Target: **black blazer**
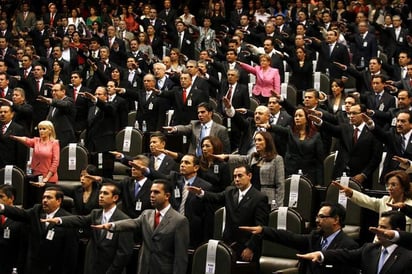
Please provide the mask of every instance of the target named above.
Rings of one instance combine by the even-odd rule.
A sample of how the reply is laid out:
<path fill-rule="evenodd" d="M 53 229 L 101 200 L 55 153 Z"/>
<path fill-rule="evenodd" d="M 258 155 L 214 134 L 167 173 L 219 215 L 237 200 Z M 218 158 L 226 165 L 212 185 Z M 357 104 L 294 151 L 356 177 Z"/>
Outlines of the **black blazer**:
<path fill-rule="evenodd" d="M 26 210 L 5 205 L 4 215 L 17 221 L 21 221 L 27 224 L 29 228 L 28 238 L 29 238 L 27 261 L 26 269 L 25 273 L 34 274 L 41 273 L 74 274 L 76 270 L 76 265 L 78 245 L 78 240 L 74 229 L 64 228 L 50 223 L 46 229 L 45 224 L 40 222 L 40 218 L 45 218 L 45 214 L 42 209 L 42 205 L 38 204 L 31 208 Z M 61 207 L 53 217 L 61 217 L 71 215 Z M 53 240 L 47 240 L 46 236 L 50 230 L 54 230 L 54 235 Z M 51 250 L 59 252 L 50 252 Z"/>
<path fill-rule="evenodd" d="M 352 250 L 343 249 L 337 250 L 327 250 L 324 254 L 324 263 L 327 264 L 330 262 L 342 265 L 352 265 L 360 269 L 363 274 L 376 274 L 378 269 L 378 264 L 380 257 L 382 246 L 379 244 L 367 243 L 358 249 Z M 412 253 L 408 250 L 402 247 L 397 247 L 386 261 L 379 273 L 394 273 L 405 274 L 409 273 L 412 268 Z"/>
<path fill-rule="evenodd" d="M 151 209 L 153 208 L 150 202 L 150 190 L 152 185 L 152 181 L 148 178 L 140 189 L 137 196 L 135 196 L 135 179 L 131 178 L 132 177 L 127 177 L 121 181 L 122 197 L 122 210 L 131 218 L 135 218 L 139 217 L 142 212 L 147 209 Z M 141 209 L 136 209 L 136 203 L 141 201 Z"/>
<path fill-rule="evenodd" d="M 205 191 L 204 200 L 214 203 L 224 204 L 226 211 L 226 225 L 223 234 L 223 239 L 226 243 L 231 244 L 237 241 L 236 251 L 238 257 L 245 248 L 249 248 L 254 252 L 253 261 L 259 260 L 261 249 L 261 238 L 257 235 L 252 235 L 247 232 L 239 230 L 239 226 L 263 226 L 267 225 L 269 212 L 268 197 L 252 186 L 243 198 L 240 203 L 238 203 L 239 195 L 239 190 L 233 186 L 228 186 L 223 192 L 215 193 Z"/>
<path fill-rule="evenodd" d="M 282 244 L 296 249 L 301 253 L 306 253 L 321 250 L 321 244 L 322 236 L 318 231 L 313 231 L 309 234 L 298 234 L 285 230 L 280 230 L 269 227 L 264 227 L 262 235 L 264 239 Z M 311 273 L 334 274 L 343 274 L 347 273 L 352 274 L 358 273 L 359 271 L 349 266 L 350 265 L 339 267 L 329 264 L 322 264 L 314 263 L 309 261 L 301 260 L 299 267 L 299 273 L 307 274 Z M 341 230 L 327 248 L 328 252 L 330 250 L 346 248 L 347 249 L 354 249 L 358 247 L 358 245 L 354 240 L 349 237 Z"/>
<path fill-rule="evenodd" d="M 126 265 L 127 265 L 132 254 L 134 245 L 132 232 L 110 232 L 102 230 L 92 230 L 92 236 L 87 244 L 85 259 L 85 273 L 106 273 L 121 274 Z M 83 227 L 87 228 L 94 224 L 101 224 L 102 220 L 102 209 L 94 209 L 88 216 L 71 216 L 63 217 L 61 227 Z M 109 221 L 112 222 L 127 219 L 129 219 L 127 215 L 123 213 L 120 209 L 116 208 Z M 111 239 L 106 238 L 108 233 L 112 233 L 113 234 Z"/>
<path fill-rule="evenodd" d="M 183 38 L 181 45 L 181 53 L 185 55 L 190 59 L 194 59 L 194 41 L 192 36 L 188 31 L 184 31 Z M 179 36 L 177 35 L 173 41 L 172 43 L 172 47 L 177 48 L 178 48 L 178 43 Z"/>
<path fill-rule="evenodd" d="M 354 176 L 362 173 L 366 175 L 367 179 L 362 186 L 369 188 L 373 185 L 372 177 L 373 173 L 380 163 L 382 151 L 382 145 L 365 126 L 360 134 L 356 143 L 355 144 L 353 139 L 354 131 L 353 125 L 347 124 L 341 124 L 337 126 L 332 125 L 325 121 L 321 125 L 320 130 L 325 130 L 331 133 L 332 135 L 340 140 L 339 144 L 338 153 L 335 163 L 333 173 L 334 178 L 341 177 L 343 172 L 346 172 L 348 176 Z"/>
<path fill-rule="evenodd" d="M 333 62 L 338 62 L 348 66 L 350 61 L 347 47 L 344 44 L 336 43 L 333 49 L 332 54 L 330 54 L 330 49 L 329 44 L 325 42 L 321 42 L 321 44 L 312 43 L 312 47 L 316 49 L 319 53 L 319 56 L 316 70 L 325 73 L 327 68 L 329 71 L 330 79 L 339 79 L 342 75 L 342 71 L 338 67 L 333 64 Z"/>
<path fill-rule="evenodd" d="M 166 118 L 165 112 L 169 109 L 170 104 L 167 99 L 158 96 L 152 92 L 149 98 L 146 101 L 146 91 L 141 89 L 138 93 L 138 107 L 136 115 L 136 119 L 139 123 L 140 128 L 142 131 L 142 125 L 144 120 L 146 123 L 147 131 L 152 132 L 156 131 L 161 130 L 165 124 Z"/>
<path fill-rule="evenodd" d="M 76 141 L 74 130 L 74 122 L 76 115 L 76 109 L 72 98 L 67 96 L 62 99 L 52 99 L 47 120 L 51 121 L 54 125 L 57 138 L 59 142 L 61 149 L 70 143 L 75 143 Z"/>
<path fill-rule="evenodd" d="M 0 168 L 2 168 L 6 165 L 15 165 L 24 170 L 27 162 L 28 152 L 27 148 L 22 144 L 8 137 L 11 135 L 20 136 L 25 136 L 26 132 L 24 128 L 20 125 L 12 121 L 7 130 L 5 134 L 0 133 Z"/>
<path fill-rule="evenodd" d="M 232 92 L 232 98 L 231 103 L 234 108 L 243 108 L 250 109 L 250 98 L 249 94 L 248 87 L 238 82 L 235 89 Z M 224 96 L 225 98 L 227 94 L 229 89 L 229 85 L 227 81 L 228 80 L 223 80 L 217 97 L 218 103 L 218 107 L 217 111 L 225 115 L 225 114 L 224 108 L 222 100 Z"/>

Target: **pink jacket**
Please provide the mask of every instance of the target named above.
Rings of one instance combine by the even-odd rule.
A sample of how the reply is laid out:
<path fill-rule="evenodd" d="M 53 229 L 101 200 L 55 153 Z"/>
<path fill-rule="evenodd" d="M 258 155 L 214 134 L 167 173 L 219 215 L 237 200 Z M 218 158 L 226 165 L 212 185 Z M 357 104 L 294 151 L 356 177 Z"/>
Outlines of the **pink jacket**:
<path fill-rule="evenodd" d="M 278 69 L 270 67 L 265 71 L 258 65 L 254 67 L 244 63 L 240 63 L 240 66 L 248 72 L 254 74 L 256 77 L 256 83 L 253 89 L 252 93 L 255 95 L 261 95 L 265 97 L 271 97 L 271 90 L 274 90 L 278 94 L 280 94 L 280 77 Z"/>
<path fill-rule="evenodd" d="M 53 174 L 49 181 L 51 183 L 58 183 L 58 178 L 57 169 L 59 165 L 60 155 L 60 148 L 58 140 L 51 141 L 44 143 L 41 142 L 39 137 L 32 138 L 27 138 L 26 143 L 25 141 L 26 146 L 34 148 L 32 158 L 31 165 L 32 171 L 34 175 L 43 175 L 44 178 L 50 170 Z"/>

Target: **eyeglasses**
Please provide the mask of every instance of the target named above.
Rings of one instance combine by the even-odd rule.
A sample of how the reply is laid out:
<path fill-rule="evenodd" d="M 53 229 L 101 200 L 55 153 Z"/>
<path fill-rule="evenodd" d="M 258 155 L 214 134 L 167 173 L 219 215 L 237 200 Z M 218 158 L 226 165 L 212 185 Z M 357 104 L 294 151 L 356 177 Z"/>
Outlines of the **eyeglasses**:
<path fill-rule="evenodd" d="M 320 214 L 319 213 L 316 217 L 316 218 L 321 219 L 328 218 L 332 217 L 332 216 Z"/>

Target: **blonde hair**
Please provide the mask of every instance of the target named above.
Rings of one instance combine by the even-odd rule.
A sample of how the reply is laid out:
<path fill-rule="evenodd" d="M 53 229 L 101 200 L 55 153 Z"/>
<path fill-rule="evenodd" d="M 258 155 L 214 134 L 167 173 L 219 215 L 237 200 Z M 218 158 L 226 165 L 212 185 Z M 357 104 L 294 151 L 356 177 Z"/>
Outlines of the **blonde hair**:
<path fill-rule="evenodd" d="M 47 120 L 44 120 L 40 122 L 39 121 L 38 128 L 41 126 L 45 127 L 50 130 L 50 138 L 51 140 L 55 140 L 56 139 L 56 135 L 53 123 Z"/>
<path fill-rule="evenodd" d="M 271 61 L 271 57 L 267 54 L 261 54 L 259 57 L 259 61 L 262 61 L 260 60 L 265 59 L 270 62 Z"/>

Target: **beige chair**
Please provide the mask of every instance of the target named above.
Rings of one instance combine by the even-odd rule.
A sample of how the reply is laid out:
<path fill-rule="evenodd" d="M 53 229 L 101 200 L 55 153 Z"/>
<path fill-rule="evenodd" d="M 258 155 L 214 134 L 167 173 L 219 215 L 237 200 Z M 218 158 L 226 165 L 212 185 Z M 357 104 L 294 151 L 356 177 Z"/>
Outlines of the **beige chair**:
<path fill-rule="evenodd" d="M 260 104 L 259 100 L 253 97 L 251 97 L 250 100 L 250 109 L 253 113 L 256 109 Z"/>
<path fill-rule="evenodd" d="M 216 249 L 215 262 L 215 269 L 214 274 L 231 274 L 235 264 L 235 258 L 236 256 L 230 247 L 223 243 L 219 241 Z M 191 274 L 197 274 L 206 273 L 207 252 L 209 243 L 205 243 L 196 249 L 193 256 L 192 269 Z"/>
<path fill-rule="evenodd" d="M 220 113 L 214 112 L 213 113 L 213 118 L 212 116 L 213 121 L 221 125 L 223 125 L 223 117 Z"/>
<path fill-rule="evenodd" d="M 0 169 L 0 184 L 11 184 L 16 190 L 16 196 L 14 202 L 15 205 L 23 205 L 24 193 L 24 186 L 25 174 L 19 167 L 10 165 Z M 11 176 L 10 181 L 8 179 L 6 182 L 6 175 L 9 171 Z"/>
<path fill-rule="evenodd" d="M 288 269 L 289 273 L 298 273 L 298 260 L 296 257 L 297 250 L 291 248 L 278 243 L 273 242 L 265 240 L 263 240 L 262 247 L 262 253 L 260 259 L 260 270 L 262 274 L 267 274 L 278 273 L 276 272 Z M 292 209 L 288 208 L 287 210 L 286 225 L 286 229 L 292 232 L 300 234 L 304 232 L 304 223 L 303 219 L 298 212 Z M 270 227 L 277 228 L 279 210 L 275 210 L 270 213 L 268 226 Z"/>
<path fill-rule="evenodd" d="M 294 199 L 289 199 L 295 194 L 291 192 L 292 176 L 289 176 L 285 181 L 284 205 L 297 211 L 302 217 L 305 223 L 305 230 L 308 231 L 312 228 L 312 222 L 314 218 L 315 196 L 316 190 L 311 182 L 308 178 L 301 176 L 298 183 L 298 193 L 297 191 L 298 197 L 297 202 L 292 204 L 289 201 Z"/>
<path fill-rule="evenodd" d="M 130 111 L 128 114 L 128 121 L 127 125 L 130 126 L 134 127 L 136 120 L 136 111 Z"/>
<path fill-rule="evenodd" d="M 333 177 L 333 171 L 335 162 L 336 152 L 334 152 L 330 154 L 324 159 L 323 166 L 323 184 L 324 186 L 328 186 L 332 180 L 336 179 L 334 178 Z"/>
<path fill-rule="evenodd" d="M 142 153 L 143 135 L 141 131 L 134 128 L 131 128 L 130 142 L 130 146 L 127 150 L 125 145 L 126 137 L 125 139 L 126 131 L 129 129 L 127 128 L 120 130 L 116 135 L 115 139 L 116 145 L 116 150 L 123 153 L 124 154 L 130 156 L 136 156 Z"/>
<path fill-rule="evenodd" d="M 356 240 L 360 239 L 361 219 L 361 207 L 357 205 L 348 199 L 346 206 L 346 213 L 345 226 L 343 230 L 348 236 Z M 336 203 L 338 202 L 339 193 L 339 189 L 332 185 L 328 185 L 326 192 L 326 197 L 325 199 L 327 202 Z M 352 180 L 349 180 L 349 187 L 362 193 L 362 187 L 356 182 Z"/>

